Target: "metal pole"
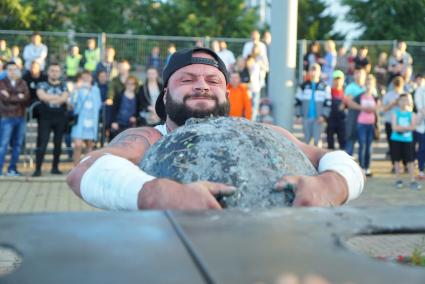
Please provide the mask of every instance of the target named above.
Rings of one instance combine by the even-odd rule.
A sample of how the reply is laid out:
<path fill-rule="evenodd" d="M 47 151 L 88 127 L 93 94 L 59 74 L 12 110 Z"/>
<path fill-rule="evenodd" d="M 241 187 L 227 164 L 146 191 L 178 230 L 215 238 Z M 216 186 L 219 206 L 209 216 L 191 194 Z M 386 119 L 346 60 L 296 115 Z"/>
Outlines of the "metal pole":
<path fill-rule="evenodd" d="M 297 36 L 297 24 L 298 0 L 272 0 L 271 29 L 271 33 L 273 37 L 270 53 L 270 95 L 273 106 L 273 113 L 276 124 L 290 130 L 293 124 L 293 112 L 295 84 L 295 79 Z"/>

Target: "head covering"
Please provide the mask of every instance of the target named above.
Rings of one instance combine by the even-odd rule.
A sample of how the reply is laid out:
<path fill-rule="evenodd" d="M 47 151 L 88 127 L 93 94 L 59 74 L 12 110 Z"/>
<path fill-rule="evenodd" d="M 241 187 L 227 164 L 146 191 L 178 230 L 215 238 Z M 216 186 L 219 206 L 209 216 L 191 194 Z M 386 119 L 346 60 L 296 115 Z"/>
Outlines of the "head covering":
<path fill-rule="evenodd" d="M 333 78 L 340 78 L 344 79 L 344 75 L 345 76 L 343 72 L 340 70 L 335 70 L 333 73 Z"/>
<path fill-rule="evenodd" d="M 225 78 L 227 84 L 229 81 L 229 76 L 225 64 L 216 53 L 212 50 L 208 48 L 196 47 L 188 48 L 177 51 L 171 56 L 169 61 L 165 67 L 162 73 L 162 79 L 164 84 L 164 88 L 167 86 L 169 79 L 173 73 L 182 68 L 189 65 L 196 64 L 202 64 L 209 65 L 215 67 L 220 70 L 223 74 Z M 163 101 L 164 93 L 165 93 L 163 88 L 156 101 L 155 108 L 157 115 L 163 120 L 167 119 L 166 118 L 165 106 Z M 205 58 L 201 57 L 193 57 L 193 53 L 202 53 L 200 52 L 210 54 L 214 59 Z"/>

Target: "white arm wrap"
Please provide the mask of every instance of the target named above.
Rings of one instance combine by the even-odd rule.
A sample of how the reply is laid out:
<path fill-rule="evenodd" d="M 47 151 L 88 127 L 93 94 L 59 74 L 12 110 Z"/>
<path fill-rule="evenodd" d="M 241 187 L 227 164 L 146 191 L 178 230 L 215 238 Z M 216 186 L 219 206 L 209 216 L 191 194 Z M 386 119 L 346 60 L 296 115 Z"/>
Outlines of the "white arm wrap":
<path fill-rule="evenodd" d="M 80 190 L 82 198 L 88 203 L 99 208 L 111 210 L 138 210 L 138 195 L 144 184 L 156 178 L 149 175 L 144 172 L 137 166 L 128 160 L 111 154 L 107 154 L 97 159 L 84 174 L 81 181 Z"/>
<path fill-rule="evenodd" d="M 346 203 L 351 200 L 356 199 L 360 195 L 363 190 L 364 184 L 364 177 L 360 167 L 359 166 L 350 155 L 343 151 L 334 151 L 325 154 L 320 160 L 319 163 L 318 172 L 321 173 L 327 171 L 334 171 L 344 177 L 348 186 L 348 197 Z"/>

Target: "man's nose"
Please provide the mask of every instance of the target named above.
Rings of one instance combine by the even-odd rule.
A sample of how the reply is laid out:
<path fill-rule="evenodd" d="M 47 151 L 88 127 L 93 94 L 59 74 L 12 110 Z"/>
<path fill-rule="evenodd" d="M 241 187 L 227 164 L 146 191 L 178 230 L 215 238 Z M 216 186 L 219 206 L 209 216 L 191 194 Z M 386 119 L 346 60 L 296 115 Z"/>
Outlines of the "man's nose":
<path fill-rule="evenodd" d="M 210 86 L 209 85 L 205 80 L 203 77 L 199 77 L 198 80 L 196 80 L 193 87 L 195 91 L 202 92 L 206 92 L 210 90 Z"/>

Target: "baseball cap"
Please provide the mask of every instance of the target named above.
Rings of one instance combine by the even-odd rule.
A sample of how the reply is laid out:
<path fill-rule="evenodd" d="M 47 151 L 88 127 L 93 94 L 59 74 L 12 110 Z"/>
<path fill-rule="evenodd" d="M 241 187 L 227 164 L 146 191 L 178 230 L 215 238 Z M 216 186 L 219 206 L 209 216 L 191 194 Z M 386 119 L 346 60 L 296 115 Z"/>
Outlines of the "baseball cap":
<path fill-rule="evenodd" d="M 164 88 L 167 86 L 169 79 L 173 73 L 182 68 L 189 65 L 196 64 L 202 64 L 209 65 L 215 67 L 220 70 L 223 74 L 225 78 L 227 84 L 229 81 L 229 77 L 228 72 L 224 63 L 216 53 L 212 50 L 208 48 L 198 47 L 193 47 L 191 48 L 186 48 L 175 52 L 170 58 L 162 73 L 162 79 L 164 84 Z M 156 101 L 155 108 L 157 115 L 163 120 L 167 119 L 166 118 L 165 106 L 163 101 L 164 93 L 165 93 L 163 88 Z M 201 53 L 199 52 L 210 54 L 214 59 L 205 58 L 201 57 L 193 57 L 193 53 Z"/>
<path fill-rule="evenodd" d="M 345 76 L 343 72 L 340 70 L 335 70 L 333 73 L 333 78 L 340 78 L 344 79 L 344 75 Z"/>

